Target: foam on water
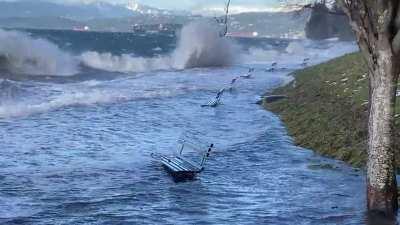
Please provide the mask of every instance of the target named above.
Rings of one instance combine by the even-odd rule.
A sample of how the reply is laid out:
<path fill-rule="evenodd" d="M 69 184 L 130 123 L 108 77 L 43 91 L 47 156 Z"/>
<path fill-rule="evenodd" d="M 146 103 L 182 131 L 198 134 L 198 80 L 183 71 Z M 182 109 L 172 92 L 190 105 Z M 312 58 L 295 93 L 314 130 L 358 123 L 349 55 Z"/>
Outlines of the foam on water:
<path fill-rule="evenodd" d="M 0 118 L 19 117 L 25 116 L 37 113 L 43 113 L 49 111 L 55 110 L 63 107 L 72 106 L 86 106 L 103 103 L 103 104 L 107 103 L 116 102 L 129 99 L 121 93 L 115 93 L 102 90 L 92 90 L 89 92 L 67 92 L 48 100 L 36 103 L 22 101 L 13 103 L 12 105 L 8 104 L 0 104 Z"/>
<path fill-rule="evenodd" d="M 262 70 L 266 69 L 272 62 L 277 62 L 279 67 L 285 67 L 288 71 L 280 75 L 283 80 L 289 81 L 290 77 L 285 76 L 292 70 L 300 68 L 304 58 L 310 58 L 309 64 L 319 63 L 343 54 L 357 50 L 355 43 L 332 40 L 317 42 L 306 40 L 295 40 L 289 43 L 284 50 L 267 46 L 250 47 L 248 51 L 241 50 L 231 39 L 219 37 L 219 27 L 203 22 L 195 22 L 187 25 L 180 32 L 176 49 L 168 55 L 153 57 L 143 57 L 125 54 L 117 55 L 92 51 L 85 52 L 78 56 L 73 56 L 60 50 L 56 45 L 43 39 L 35 39 L 24 33 L 0 30 L 0 41 L 6 44 L 0 45 L 0 69 L 5 69 L 17 73 L 27 73 L 31 75 L 73 75 L 79 71 L 79 63 L 87 66 L 105 71 L 140 74 L 146 76 L 157 74 L 154 78 L 142 79 L 138 76 L 128 76 L 135 79 L 112 82 L 91 80 L 86 83 L 57 85 L 50 83 L 43 85 L 32 81 L 32 87 L 26 87 L 22 84 L 26 81 L 2 81 L 0 100 L 0 118 L 21 117 L 56 110 L 64 107 L 100 104 L 127 101 L 143 98 L 166 97 L 178 94 L 183 91 L 197 90 L 198 86 L 211 80 L 217 80 L 218 75 L 229 82 L 235 76 L 241 75 L 238 68 L 257 65 Z M 187 84 L 183 84 L 182 90 L 176 90 L 175 82 L 181 82 L 180 75 L 191 76 L 199 73 L 186 72 L 184 71 L 166 75 L 167 71 L 172 71 L 197 67 L 223 67 L 235 65 L 240 60 L 241 64 L 223 70 L 229 71 L 231 77 L 223 76 L 218 73 L 212 73 L 204 81 L 195 77 Z M 178 80 L 161 82 L 169 76 Z M 81 75 L 86 76 L 84 69 Z M 156 70 L 164 70 L 158 74 Z M 145 82 L 140 86 L 135 84 Z"/>
<path fill-rule="evenodd" d="M 172 68 L 171 59 L 170 57 L 159 57 L 151 58 L 137 57 L 125 54 L 119 56 L 108 53 L 101 53 L 90 51 L 92 52 L 86 52 L 81 55 L 81 62 L 85 65 L 89 67 L 103 70 L 113 72 L 121 72 L 125 73 L 134 72 L 143 72 L 151 70 L 163 70 Z"/>
<path fill-rule="evenodd" d="M 184 27 L 181 32 L 179 38 L 178 46 L 173 55 L 174 67 L 180 69 L 199 67 L 216 67 L 232 65 L 239 60 L 240 52 L 238 47 L 229 39 L 220 37 L 220 29 L 216 26 L 211 25 L 206 22 L 193 22 Z"/>
<path fill-rule="evenodd" d="M 6 31 L 0 29 L 0 69 L 9 71 L 13 73 L 18 73 L 34 75 L 55 75 L 66 76 L 78 73 L 78 66 L 79 62 L 71 55 L 62 51 L 54 44 L 44 39 L 35 39 L 22 32 Z"/>
<path fill-rule="evenodd" d="M 307 40 L 295 40 L 290 42 L 284 51 L 271 50 L 267 50 L 260 48 L 250 48 L 247 53 L 244 54 L 243 57 L 246 63 L 261 64 L 267 64 L 275 62 L 278 63 L 278 67 L 281 66 L 287 66 L 293 69 L 298 68 L 305 58 L 309 58 L 309 65 L 314 65 L 345 54 L 357 51 L 359 50 L 355 42 L 342 42 L 335 40 L 318 41 L 318 42 Z"/>
<path fill-rule="evenodd" d="M 93 68 L 116 72 L 140 72 L 156 70 L 179 69 L 183 69 L 203 67 L 219 67 L 232 65 L 239 60 L 240 54 L 240 48 L 230 39 L 220 37 L 220 31 L 218 27 L 207 22 L 200 21 L 190 23 L 181 30 L 179 35 L 177 47 L 171 55 L 162 56 L 151 58 L 137 57 L 125 54 L 119 56 L 108 53 L 87 52 L 82 54 L 81 59 L 83 64 Z"/>
<path fill-rule="evenodd" d="M 228 66 L 237 61 L 239 55 L 237 46 L 230 40 L 219 36 L 220 31 L 217 26 L 204 22 L 194 22 L 185 26 L 180 32 L 176 49 L 169 55 L 148 58 L 144 57 L 139 57 L 127 54 L 117 55 L 108 52 L 104 53 L 93 51 L 85 52 L 78 56 L 74 56 L 61 50 L 53 43 L 44 39 L 36 39 L 23 32 L 8 31 L 0 30 L 0 41 L 2 44 L 0 47 L 0 70 L 6 70 L 12 73 L 18 74 L 41 75 L 66 76 L 74 75 L 80 72 L 79 63 L 86 66 L 107 71 L 128 73 L 133 72 L 138 72 L 173 69 L 184 69 L 198 67 L 211 67 Z M 155 51 L 163 50 L 159 48 Z"/>
<path fill-rule="evenodd" d="M 187 78 L 191 81 L 187 84 L 182 84 L 178 87 L 176 81 L 164 80 L 168 77 L 178 79 L 177 81 L 181 82 L 180 74 L 199 76 L 194 73 L 184 72 L 169 75 L 165 72 L 161 72 L 155 77 L 150 77 L 143 79 L 139 77 L 126 80 L 125 78 L 113 82 L 96 80 L 92 80 L 76 84 L 54 85 L 50 83 L 39 89 L 27 93 L 38 93 L 33 96 L 15 97 L 16 90 L 21 93 L 28 91 L 16 82 L 12 82 L 12 88 L 6 81 L 3 89 L 3 93 L 7 93 L 7 96 L 3 96 L 0 102 L 0 118 L 22 117 L 34 114 L 57 110 L 64 107 L 79 106 L 88 106 L 96 104 L 105 104 L 138 99 L 174 96 L 181 93 L 196 90 L 204 83 L 206 85 L 208 81 L 195 78 Z M 288 82 L 292 78 L 285 76 L 293 69 L 301 68 L 301 64 L 304 58 L 310 58 L 310 64 L 315 64 L 349 52 L 355 51 L 358 48 L 352 43 L 343 43 L 335 41 L 329 41 L 317 43 L 304 40 L 302 41 L 295 41 L 289 44 L 285 51 L 269 50 L 264 50 L 261 48 L 251 48 L 247 55 L 243 55 L 244 61 L 262 68 L 266 69 L 271 62 L 278 62 L 278 67 L 287 67 L 288 71 L 280 75 L 282 80 Z M 172 65 L 171 58 L 154 58 L 148 59 L 126 55 L 117 57 L 107 53 L 103 54 L 92 52 L 88 52 L 82 55 L 82 61 L 90 60 L 92 66 L 101 68 L 102 70 L 125 72 L 134 71 L 145 71 L 149 69 L 168 69 Z M 231 80 L 234 76 L 241 75 L 237 68 L 233 67 L 227 69 L 232 71 Z M 230 81 L 226 76 L 222 76 L 226 83 Z M 216 84 L 212 84 L 217 88 L 222 88 Z M 217 76 L 212 79 L 218 81 Z M 149 74 L 144 73 L 146 78 Z M 208 75 L 206 79 L 211 79 Z"/>
<path fill-rule="evenodd" d="M 15 98 L 8 96 L 7 101 L 0 101 L 0 118 L 24 117 L 29 115 L 54 111 L 65 107 L 80 106 L 93 106 L 99 104 L 103 104 L 158 98 L 164 98 L 174 96 L 188 92 L 198 90 L 198 86 L 184 86 L 177 84 L 172 84 L 168 86 L 160 85 L 158 88 L 156 83 L 153 87 L 147 87 L 146 84 L 149 84 L 145 81 L 137 81 L 133 78 L 131 79 L 121 79 L 113 81 L 102 81 L 92 80 L 74 84 L 62 84 L 58 85 L 40 84 L 40 87 L 36 87 L 38 95 L 34 96 L 26 96 L 23 98 Z"/>
<path fill-rule="evenodd" d="M 23 224 L 51 224 L 55 221 L 62 224 L 112 223 L 171 224 L 241 224 L 357 224 L 363 217 L 362 174 L 336 162 L 322 158 L 308 151 L 294 146 L 278 117 L 255 104 L 258 96 L 290 79 L 287 74 L 297 68 L 311 54 L 311 63 L 330 58 L 347 51 L 346 44 L 331 41 L 319 43 L 300 41 L 289 48 L 277 49 L 272 53 L 260 46 L 249 51 L 249 60 L 235 66 L 221 68 L 202 68 L 122 74 L 105 73 L 106 77 L 79 78 L 102 72 L 83 70 L 81 75 L 73 78 L 21 79 L 5 82 L 0 88 L 10 90 L 9 101 L 0 105 L 0 134 L 2 141 L 0 181 L 0 223 Z M 216 148 L 199 179 L 189 183 L 175 184 L 161 169 L 159 162 L 152 161 L 150 153 L 172 154 L 177 148 L 176 141 L 184 130 L 192 131 L 196 135 L 215 144 Z M 234 77 L 247 73 L 249 67 L 256 68 L 251 79 L 239 79 L 234 89 L 225 95 L 221 107 L 201 109 L 200 105 L 207 102 L 222 88 L 226 87 Z M 111 60 L 116 65 L 104 67 L 110 70 L 125 68 L 123 72 L 145 68 L 136 65 L 130 66 L 105 53 L 105 60 Z M 286 71 L 265 72 L 270 62 L 279 60 L 279 66 L 286 64 Z M 329 163 L 336 167 L 331 170 L 312 170 L 308 168 L 310 162 L 320 164 Z M 137 57 L 128 55 L 123 61 L 129 61 Z M 298 52 L 302 45 L 305 51 Z"/>
<path fill-rule="evenodd" d="M 305 40 L 299 40 L 291 42 L 283 53 L 274 49 L 266 50 L 261 47 L 252 47 L 247 51 L 243 51 L 232 39 L 220 37 L 220 30 L 218 26 L 201 21 L 190 23 L 182 28 L 178 36 L 177 47 L 171 54 L 153 57 L 143 57 L 130 54 L 115 55 L 109 52 L 102 52 L 90 51 L 74 56 L 61 50 L 54 44 L 44 39 L 35 39 L 25 33 L 0 30 L 0 70 L 5 70 L 17 74 L 67 76 L 74 75 L 80 72 L 79 63 L 92 68 L 113 72 L 132 73 L 160 70 L 183 69 L 205 67 L 219 67 L 230 66 L 240 62 L 253 63 L 279 62 L 283 64 L 289 64 L 295 61 L 300 61 L 305 57 L 312 59 L 316 63 L 344 53 L 356 50 L 354 43 L 341 43 L 335 40 L 330 40 L 317 43 Z"/>

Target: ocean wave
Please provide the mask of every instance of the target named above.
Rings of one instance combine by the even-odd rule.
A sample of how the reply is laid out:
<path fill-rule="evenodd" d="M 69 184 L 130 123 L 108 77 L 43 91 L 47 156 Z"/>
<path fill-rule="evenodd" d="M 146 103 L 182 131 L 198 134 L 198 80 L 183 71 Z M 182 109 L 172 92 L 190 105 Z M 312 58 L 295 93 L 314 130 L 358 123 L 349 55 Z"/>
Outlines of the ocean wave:
<path fill-rule="evenodd" d="M 243 62 L 250 64 L 266 64 L 277 63 L 278 67 L 282 66 L 293 69 L 297 69 L 302 64 L 304 59 L 308 59 L 309 65 L 315 64 L 349 53 L 359 50 L 355 42 L 342 42 L 335 40 L 314 41 L 308 40 L 292 40 L 286 48 L 280 51 L 272 49 L 265 49 L 261 47 L 253 47 L 243 54 Z"/>
<path fill-rule="evenodd" d="M 133 72 L 145 72 L 151 70 L 156 70 L 171 69 L 171 59 L 168 57 L 159 57 L 151 58 L 137 57 L 125 54 L 120 56 L 114 55 L 110 53 L 100 53 L 92 51 L 90 52 L 86 52 L 81 55 L 81 61 L 84 65 L 92 68 L 99 69 L 111 72 L 120 72 L 124 73 Z"/>
<path fill-rule="evenodd" d="M 218 26 L 214 26 L 207 22 L 200 21 L 198 22 L 194 22 L 187 25 L 182 29 L 179 37 L 178 46 L 172 55 L 175 68 L 182 69 L 200 67 L 220 67 L 233 65 L 234 63 L 238 62 L 240 55 L 240 48 L 231 40 L 224 37 L 220 37 L 220 30 Z"/>
<path fill-rule="evenodd" d="M 116 55 L 109 53 L 101 53 L 94 51 L 85 52 L 80 55 L 75 56 L 63 51 L 56 44 L 44 39 L 36 39 L 23 32 L 9 31 L 0 30 L 0 41 L 2 44 L 0 47 L 0 70 L 4 70 L 14 74 L 65 76 L 75 75 L 81 71 L 80 65 L 96 69 L 112 72 L 120 72 L 124 73 L 174 69 L 183 69 L 199 67 L 213 67 L 228 66 L 234 64 L 240 55 L 239 49 L 231 39 L 219 37 L 220 31 L 218 26 L 205 22 L 201 21 L 191 23 L 185 26 L 181 31 L 178 39 L 177 48 L 169 55 L 153 57 L 149 58 L 133 56 L 128 54 Z"/>
<path fill-rule="evenodd" d="M 86 66 L 93 68 L 114 72 L 141 72 L 157 70 L 180 69 L 184 69 L 202 67 L 220 67 L 233 65 L 240 58 L 240 48 L 231 40 L 224 37 L 220 37 L 220 32 L 219 27 L 203 21 L 189 23 L 181 30 L 178 41 L 177 47 L 172 54 L 165 56 L 160 56 L 151 58 L 137 57 L 125 54 L 119 56 L 109 53 L 87 52 L 82 54 L 80 58 L 82 63 Z"/>
<path fill-rule="evenodd" d="M 17 82 L 6 79 L 0 79 L 0 104 L 6 104 L 8 103 L 12 104 L 12 102 L 21 97 L 28 94 L 29 93 L 22 85 Z"/>
<path fill-rule="evenodd" d="M 103 103 L 103 104 L 121 101 L 128 98 L 127 97 L 119 93 L 118 94 L 100 90 L 97 90 L 89 92 L 75 92 L 65 93 L 58 96 L 45 102 L 35 103 L 23 101 L 19 102 L 15 102 L 12 104 L 0 104 L 0 118 L 20 117 L 27 116 L 32 114 L 43 113 L 49 111 L 55 110 L 63 107 L 85 105 L 83 106 L 98 104 Z"/>
<path fill-rule="evenodd" d="M 0 70 L 5 70 L 12 73 L 36 75 L 52 75 L 67 76 L 77 74 L 79 70 L 79 62 L 71 55 L 62 51 L 54 44 L 44 39 L 35 39 L 24 33 L 13 31 L 5 31 L 0 29 Z"/>
<path fill-rule="evenodd" d="M 99 81 L 87 81 L 71 86 L 71 84 L 56 86 L 49 86 L 43 87 L 46 93 L 42 96 L 39 95 L 34 98 L 27 96 L 23 98 L 16 100 L 4 102 L 0 101 L 0 119 L 4 119 L 20 117 L 24 117 L 36 114 L 44 113 L 57 110 L 65 107 L 80 106 L 91 106 L 99 104 L 112 104 L 120 102 L 135 101 L 157 98 L 165 98 L 197 90 L 200 89 L 196 86 L 191 86 L 189 87 L 177 85 L 175 87 L 163 88 L 159 88 L 135 89 L 134 85 L 129 84 L 123 87 L 121 86 L 117 89 L 110 87 Z"/>
<path fill-rule="evenodd" d="M 102 53 L 94 51 L 90 51 L 75 55 L 63 51 L 56 45 L 45 39 L 36 39 L 23 32 L 8 31 L 0 30 L 0 71 L 5 70 L 12 74 L 40 75 L 53 76 L 69 76 L 86 72 L 85 68 L 91 68 L 110 72 L 131 73 L 164 70 L 186 69 L 200 67 L 221 67 L 234 65 L 239 62 L 250 63 L 266 63 L 278 61 L 283 64 L 296 61 L 300 61 L 304 58 L 310 58 L 320 62 L 319 58 L 327 59 L 333 56 L 357 50 L 354 43 L 342 43 L 337 40 L 328 40 L 320 42 L 315 42 L 307 40 L 295 40 L 289 43 L 285 51 L 274 49 L 265 49 L 266 46 L 252 47 L 246 51 L 242 50 L 231 38 L 220 37 L 220 30 L 217 25 L 203 21 L 191 22 L 182 28 L 178 37 L 176 49 L 170 54 L 153 57 L 142 57 L 129 54 L 116 55 L 109 52 Z"/>

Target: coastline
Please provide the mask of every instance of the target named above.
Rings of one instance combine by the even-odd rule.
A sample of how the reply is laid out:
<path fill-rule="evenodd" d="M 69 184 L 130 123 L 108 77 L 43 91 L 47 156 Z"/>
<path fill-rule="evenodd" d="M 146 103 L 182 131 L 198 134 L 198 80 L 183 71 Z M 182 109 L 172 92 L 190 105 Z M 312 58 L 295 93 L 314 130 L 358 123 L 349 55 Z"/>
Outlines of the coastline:
<path fill-rule="evenodd" d="M 263 106 L 268 110 L 279 115 L 286 126 L 290 135 L 294 138 L 295 144 L 312 150 L 322 155 L 344 161 L 355 167 L 364 167 L 367 155 L 366 151 L 367 147 L 368 131 L 367 125 L 368 119 L 368 79 L 366 66 L 360 53 L 351 53 L 318 65 L 293 72 L 294 81 L 267 94 L 287 96 L 287 98 L 272 102 L 263 101 Z M 400 103 L 398 98 L 396 113 L 396 123 L 395 128 L 396 132 L 396 155 L 400 156 Z M 396 165 L 400 165 L 398 156 Z"/>

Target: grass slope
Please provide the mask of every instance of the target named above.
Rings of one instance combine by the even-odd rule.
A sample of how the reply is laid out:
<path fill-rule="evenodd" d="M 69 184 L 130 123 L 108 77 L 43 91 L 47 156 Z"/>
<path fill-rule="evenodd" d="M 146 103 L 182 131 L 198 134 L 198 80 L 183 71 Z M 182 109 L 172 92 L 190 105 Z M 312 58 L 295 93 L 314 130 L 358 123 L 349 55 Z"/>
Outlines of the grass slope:
<path fill-rule="evenodd" d="M 319 65 L 295 72 L 295 80 L 287 86 L 276 89 L 273 94 L 279 94 L 288 95 L 287 99 L 271 103 L 263 103 L 267 109 L 280 115 L 282 119 L 287 125 L 290 134 L 294 137 L 297 144 L 306 148 L 313 149 L 323 155 L 331 157 L 345 161 L 356 167 L 364 167 L 367 155 L 366 153 L 368 132 L 367 126 L 368 118 L 368 83 L 367 68 L 365 62 L 359 53 L 354 53 L 330 61 Z M 400 156 L 399 152 L 400 140 L 400 117 L 398 113 L 396 116 L 396 146 L 397 156 Z M 399 103 L 395 112 L 400 113 Z"/>

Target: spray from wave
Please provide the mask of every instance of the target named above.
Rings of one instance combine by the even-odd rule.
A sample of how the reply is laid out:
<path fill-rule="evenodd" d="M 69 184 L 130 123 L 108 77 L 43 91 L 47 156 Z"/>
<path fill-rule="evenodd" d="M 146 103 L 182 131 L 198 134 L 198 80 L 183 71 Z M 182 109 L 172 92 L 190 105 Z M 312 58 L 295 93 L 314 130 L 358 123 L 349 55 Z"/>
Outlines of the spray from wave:
<path fill-rule="evenodd" d="M 251 64 L 260 64 L 267 65 L 273 63 L 278 63 L 280 67 L 296 69 L 300 67 L 304 59 L 308 58 L 310 63 L 309 65 L 321 63 L 329 59 L 353 52 L 358 51 L 358 48 L 356 44 L 352 42 L 341 42 L 337 40 L 312 41 L 310 40 L 293 40 L 282 50 L 266 49 L 255 47 L 249 48 L 247 52 L 243 56 L 244 62 Z"/>
<path fill-rule="evenodd" d="M 55 75 L 66 76 L 78 73 L 78 66 L 79 62 L 72 56 L 60 50 L 55 44 L 43 39 L 35 39 L 24 33 L 20 32 L 0 30 L 0 69 L 19 74 L 42 75 Z"/>
<path fill-rule="evenodd" d="M 113 55 L 109 53 L 86 52 L 81 55 L 81 61 L 86 66 L 98 69 L 115 72 L 141 72 L 154 70 L 183 69 L 201 67 L 215 67 L 228 66 L 234 64 L 238 59 L 239 54 L 239 49 L 231 39 L 219 37 L 220 33 L 219 27 L 204 21 L 198 21 L 186 25 L 181 31 L 178 40 L 177 48 L 171 55 L 151 58 L 137 57 L 125 54 L 120 56 Z"/>
<path fill-rule="evenodd" d="M 173 53 L 169 55 L 150 58 L 132 56 L 127 54 L 119 55 L 114 55 L 110 53 L 100 53 L 92 51 L 83 53 L 79 56 L 73 56 L 63 51 L 56 45 L 44 39 L 35 39 L 28 35 L 22 32 L 0 30 L 0 70 L 7 71 L 14 74 L 45 75 L 50 75 L 69 76 L 79 73 L 80 64 L 91 68 L 114 72 L 121 72 L 125 73 L 134 72 L 142 72 L 156 70 L 181 69 L 200 67 L 211 67 L 228 66 L 236 63 L 239 49 L 229 38 L 221 38 L 218 26 L 209 23 L 205 21 L 198 21 L 186 25 L 181 31 L 178 40 L 177 47 Z"/>
<path fill-rule="evenodd" d="M 220 37 L 220 30 L 218 26 L 214 26 L 202 21 L 189 24 L 182 29 L 179 39 L 178 46 L 172 56 L 174 60 L 174 67 L 180 69 L 199 67 L 212 67 L 229 66 L 233 64 L 238 60 L 239 52 L 239 48 L 229 39 Z"/>
<path fill-rule="evenodd" d="M 83 53 L 80 58 L 82 63 L 86 66 L 111 72 L 121 72 L 125 73 L 132 72 L 144 72 L 150 70 L 160 70 L 167 69 L 171 68 L 171 59 L 168 57 L 159 57 L 151 58 L 137 57 L 126 54 L 120 55 L 122 56 L 113 55 L 110 53 L 100 53 L 92 51 Z"/>

